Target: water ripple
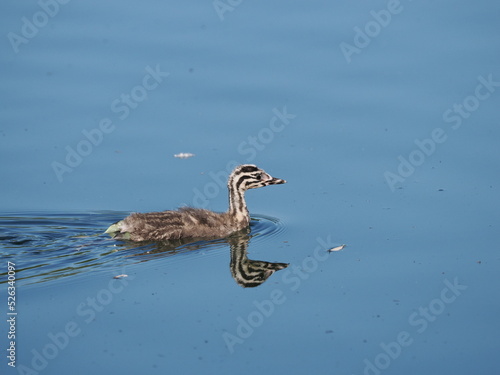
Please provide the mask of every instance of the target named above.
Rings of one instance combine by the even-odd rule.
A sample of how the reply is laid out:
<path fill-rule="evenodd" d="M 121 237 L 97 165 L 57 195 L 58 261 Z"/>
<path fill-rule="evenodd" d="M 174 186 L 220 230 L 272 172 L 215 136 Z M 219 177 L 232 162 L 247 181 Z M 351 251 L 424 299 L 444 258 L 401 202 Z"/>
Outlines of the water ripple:
<path fill-rule="evenodd" d="M 33 212 L 0 214 L 0 256 L 6 264 L 0 264 L 0 284 L 7 282 L 6 262 L 10 261 L 16 263 L 16 282 L 21 285 L 52 281 L 78 274 L 93 272 L 110 267 L 118 267 L 150 260 L 157 258 L 191 252 L 214 255 L 228 252 L 229 248 L 225 240 L 203 241 L 187 244 L 170 245 L 166 246 L 158 243 L 139 243 L 116 241 L 102 233 L 108 226 L 129 214 L 124 212 L 97 211 L 99 212 L 69 213 L 45 213 Z M 285 229 L 283 223 L 276 218 L 260 215 L 253 215 L 251 223 L 251 243 L 260 243 L 277 235 Z"/>

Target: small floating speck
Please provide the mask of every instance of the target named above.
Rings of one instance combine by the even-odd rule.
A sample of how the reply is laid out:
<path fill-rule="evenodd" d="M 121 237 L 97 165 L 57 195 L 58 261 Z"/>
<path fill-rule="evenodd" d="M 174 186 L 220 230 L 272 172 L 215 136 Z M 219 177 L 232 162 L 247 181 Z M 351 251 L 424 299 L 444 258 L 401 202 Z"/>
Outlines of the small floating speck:
<path fill-rule="evenodd" d="M 336 247 L 334 247 L 328 250 L 328 252 L 340 251 L 341 250 L 345 248 L 347 246 L 344 244 Z"/>
<path fill-rule="evenodd" d="M 112 277 L 115 279 L 120 279 L 128 277 L 129 276 L 125 274 L 121 274 L 116 276 Z"/>
<path fill-rule="evenodd" d="M 175 159 L 176 158 L 179 158 L 183 159 L 188 158 L 195 156 L 195 154 L 189 153 L 177 153 L 179 154 L 174 154 Z"/>

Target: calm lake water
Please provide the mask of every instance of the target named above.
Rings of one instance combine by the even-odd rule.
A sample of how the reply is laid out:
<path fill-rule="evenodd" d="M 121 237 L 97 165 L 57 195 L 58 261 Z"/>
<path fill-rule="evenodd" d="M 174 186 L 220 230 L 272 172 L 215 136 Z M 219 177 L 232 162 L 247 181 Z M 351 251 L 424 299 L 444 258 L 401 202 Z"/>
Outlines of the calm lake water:
<path fill-rule="evenodd" d="M 497 374 L 500 320 L 499 186 L 500 4 L 493 1 L 461 2 L 401 1 L 351 2 L 251 2 L 247 1 L 159 2 L 41 0 L 37 2 L 5 1 L 0 6 L 1 31 L 0 154 L 0 231 L 0 302 L 4 316 L 0 325 L 1 374 L 236 374 L 271 373 L 302 374 Z M 107 226 L 133 212 L 158 211 L 188 205 L 222 211 L 228 209 L 225 182 L 233 166 L 242 163 L 254 163 L 288 183 L 246 193 L 252 220 L 250 233 L 233 238 L 171 246 L 115 241 L 103 233 Z M 246 288 L 235 280 L 231 260 L 240 255 L 247 262 L 287 263 L 256 287 Z M 173 157 L 181 152 L 195 154 L 188 158 Z M 347 244 L 340 252 L 327 249 Z"/>

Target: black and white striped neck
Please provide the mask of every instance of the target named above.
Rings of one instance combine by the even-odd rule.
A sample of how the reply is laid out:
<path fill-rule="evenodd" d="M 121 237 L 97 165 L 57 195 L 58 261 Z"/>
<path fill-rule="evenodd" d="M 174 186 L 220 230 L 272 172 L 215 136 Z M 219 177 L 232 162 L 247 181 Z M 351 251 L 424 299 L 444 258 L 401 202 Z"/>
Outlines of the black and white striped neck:
<path fill-rule="evenodd" d="M 249 213 L 247 208 L 245 199 L 244 195 L 246 190 L 245 187 L 246 186 L 245 181 L 248 177 L 244 169 L 240 166 L 235 169 L 230 176 L 228 181 L 229 203 L 229 214 L 236 222 L 240 223 L 244 226 L 248 225 L 250 221 Z"/>

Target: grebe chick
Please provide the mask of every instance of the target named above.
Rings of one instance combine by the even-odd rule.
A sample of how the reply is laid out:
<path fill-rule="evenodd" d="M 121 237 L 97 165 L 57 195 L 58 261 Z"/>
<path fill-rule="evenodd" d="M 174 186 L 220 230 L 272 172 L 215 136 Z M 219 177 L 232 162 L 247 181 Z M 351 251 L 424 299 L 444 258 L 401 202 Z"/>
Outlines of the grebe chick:
<path fill-rule="evenodd" d="M 231 234 L 249 226 L 250 219 L 244 196 L 246 190 L 267 186 L 286 183 L 285 180 L 272 177 L 263 170 L 254 165 L 247 164 L 236 167 L 230 175 L 227 183 L 229 194 L 229 208 L 227 212 L 218 213 L 204 209 L 199 209 L 188 207 L 183 207 L 176 211 L 168 211 L 145 213 L 133 213 L 124 219 L 110 226 L 105 232 L 115 238 L 136 241 L 159 241 L 191 238 L 195 240 L 223 238 Z"/>

